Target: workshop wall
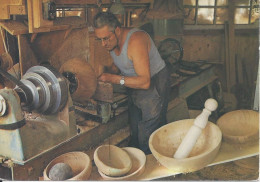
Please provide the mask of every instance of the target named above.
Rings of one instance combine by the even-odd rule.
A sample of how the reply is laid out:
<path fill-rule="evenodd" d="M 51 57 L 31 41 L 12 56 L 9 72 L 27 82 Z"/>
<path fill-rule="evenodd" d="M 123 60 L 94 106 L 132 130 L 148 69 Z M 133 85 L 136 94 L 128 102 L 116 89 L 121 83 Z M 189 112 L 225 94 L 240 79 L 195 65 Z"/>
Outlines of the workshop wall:
<path fill-rule="evenodd" d="M 224 39 L 223 35 L 219 34 L 217 35 L 184 35 L 182 38 L 182 43 L 184 51 L 183 60 L 192 61 L 202 60 L 206 60 L 210 62 L 224 62 Z"/>
<path fill-rule="evenodd" d="M 251 106 L 256 86 L 257 71 L 259 58 L 258 52 L 259 42 L 258 43 L 259 37 L 258 33 L 256 29 L 250 29 L 246 30 L 238 29 L 235 32 L 235 46 L 234 50 L 235 60 L 235 64 L 232 65 L 236 76 L 235 85 L 231 87 L 231 91 L 237 99 L 238 104 L 237 108 L 251 108 Z M 184 30 L 183 34 L 171 36 L 155 36 L 155 40 L 157 45 L 163 40 L 167 38 L 174 38 L 180 41 L 183 48 L 183 60 L 187 61 L 191 61 L 204 60 L 215 65 L 215 72 L 222 84 L 223 91 L 226 92 L 227 90 L 227 78 L 225 68 L 225 53 L 226 51 L 224 30 L 219 29 L 217 30 Z"/>

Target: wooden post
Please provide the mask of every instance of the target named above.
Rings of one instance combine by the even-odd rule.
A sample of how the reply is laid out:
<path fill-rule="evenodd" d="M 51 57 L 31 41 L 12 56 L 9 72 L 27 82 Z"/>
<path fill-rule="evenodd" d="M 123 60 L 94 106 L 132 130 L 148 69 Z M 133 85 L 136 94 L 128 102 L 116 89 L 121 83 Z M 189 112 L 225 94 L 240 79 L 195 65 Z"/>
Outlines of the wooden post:
<path fill-rule="evenodd" d="M 234 0 L 230 0 L 229 2 L 228 19 L 229 23 L 228 24 L 228 42 L 229 58 L 228 63 L 229 61 L 229 85 L 227 86 L 228 90 L 228 92 L 230 92 L 230 88 L 236 84 L 236 76 L 235 71 L 236 73 L 235 66 L 235 30 L 234 25 L 235 7 L 235 2 Z"/>

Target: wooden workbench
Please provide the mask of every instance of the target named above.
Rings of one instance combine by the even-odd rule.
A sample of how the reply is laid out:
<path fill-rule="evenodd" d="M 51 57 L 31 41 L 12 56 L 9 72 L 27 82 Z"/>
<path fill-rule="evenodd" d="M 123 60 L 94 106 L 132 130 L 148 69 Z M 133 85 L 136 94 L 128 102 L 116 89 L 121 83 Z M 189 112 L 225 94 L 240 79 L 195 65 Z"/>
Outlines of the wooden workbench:
<path fill-rule="evenodd" d="M 211 166 L 236 160 L 245 158 L 253 156 L 259 155 L 259 141 L 253 142 L 255 143 L 245 144 L 230 144 L 224 141 L 223 140 L 219 151 L 214 161 L 207 166 Z M 132 180 L 151 180 L 165 177 L 177 175 L 179 173 L 173 173 L 175 172 L 169 170 L 163 166 L 159 164 L 152 154 L 146 156 L 147 158 L 145 169 L 143 173 L 139 176 Z M 92 173 L 89 180 L 103 180 L 103 179 L 99 174 L 96 167 L 93 167 L 92 172 Z"/>

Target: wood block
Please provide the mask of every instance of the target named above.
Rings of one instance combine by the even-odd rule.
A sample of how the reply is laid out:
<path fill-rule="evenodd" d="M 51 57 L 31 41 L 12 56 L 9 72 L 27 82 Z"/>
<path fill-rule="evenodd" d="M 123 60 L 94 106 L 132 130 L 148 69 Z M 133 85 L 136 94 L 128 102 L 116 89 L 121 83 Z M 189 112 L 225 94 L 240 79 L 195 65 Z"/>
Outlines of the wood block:
<path fill-rule="evenodd" d="M 27 13 L 26 6 L 24 5 L 12 5 L 8 7 L 10 8 L 10 14 L 19 15 L 26 15 Z"/>
<path fill-rule="evenodd" d="M 93 95 L 93 99 L 100 100 L 98 101 L 108 102 L 112 103 L 113 101 L 113 89 L 112 84 L 109 83 L 99 82 L 98 83 L 95 94 Z"/>
<path fill-rule="evenodd" d="M 10 15 L 9 6 L 1 4 L 0 7 L 0 19 L 10 19 Z"/>

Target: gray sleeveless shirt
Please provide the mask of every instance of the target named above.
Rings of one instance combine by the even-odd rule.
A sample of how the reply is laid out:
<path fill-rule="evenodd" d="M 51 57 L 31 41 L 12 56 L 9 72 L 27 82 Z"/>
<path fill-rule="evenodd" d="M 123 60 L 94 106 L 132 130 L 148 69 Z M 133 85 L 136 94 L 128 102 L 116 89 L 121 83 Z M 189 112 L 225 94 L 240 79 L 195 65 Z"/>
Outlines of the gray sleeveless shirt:
<path fill-rule="evenodd" d="M 135 73 L 133 62 L 129 59 L 128 58 L 127 52 L 128 48 L 128 43 L 131 36 L 134 32 L 139 31 L 143 31 L 136 28 L 133 28 L 128 32 L 126 40 L 123 45 L 122 50 L 119 56 L 116 55 L 114 51 L 111 51 L 110 54 L 112 57 L 114 61 L 114 64 L 118 67 L 121 72 L 122 75 L 127 76 L 137 76 L 136 71 Z M 149 53 L 150 67 L 150 71 L 151 77 L 153 76 L 165 67 L 165 63 L 162 59 L 153 41 L 149 36 L 151 43 L 151 47 Z"/>

